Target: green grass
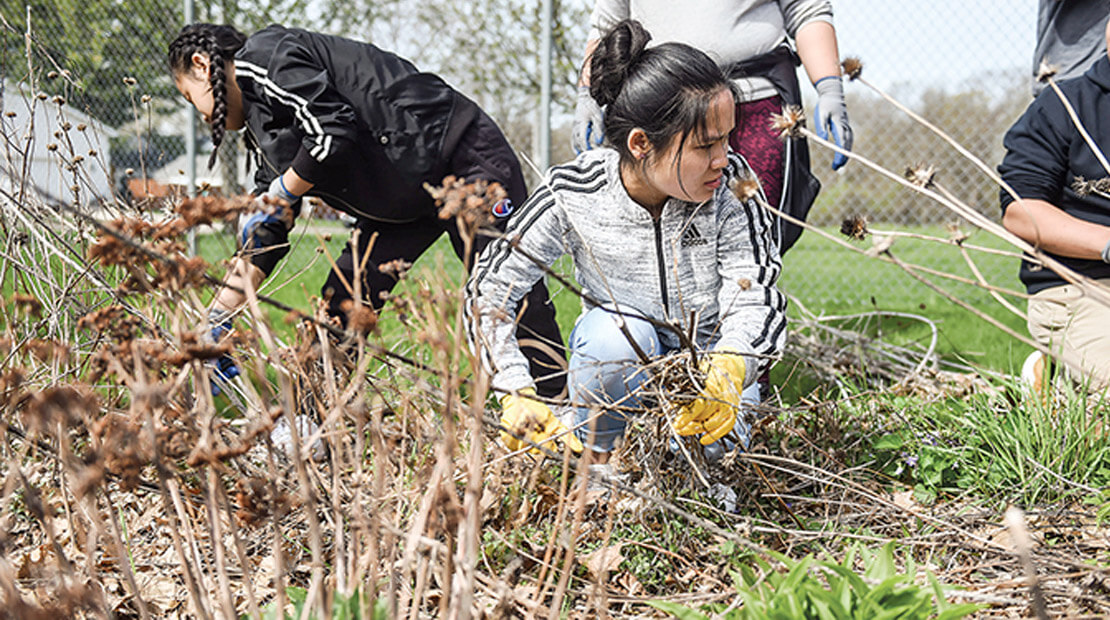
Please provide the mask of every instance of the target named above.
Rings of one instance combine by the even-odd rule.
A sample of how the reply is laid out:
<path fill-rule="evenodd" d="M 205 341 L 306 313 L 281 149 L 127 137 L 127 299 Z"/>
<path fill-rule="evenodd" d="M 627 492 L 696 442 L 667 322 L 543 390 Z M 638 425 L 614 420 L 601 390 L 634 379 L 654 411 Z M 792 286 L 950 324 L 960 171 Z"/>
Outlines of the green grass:
<path fill-rule="evenodd" d="M 1007 373 L 1018 369 L 1031 348 L 917 281 L 899 267 L 851 251 L 812 232 L 807 232 L 785 258 L 780 286 L 814 314 L 830 316 L 879 311 L 910 313 L 923 316 L 936 324 L 939 332 L 938 350 L 944 357 Z M 902 261 L 970 279 L 974 276 L 957 248 L 933 242 L 899 238 L 890 251 Z M 1017 333 L 1027 335 L 1024 320 L 1002 307 L 987 291 L 971 285 L 930 277 L 937 284 L 952 295 L 998 320 Z M 1016 258 L 976 252 L 968 252 L 991 285 L 1022 292 L 1024 288 L 1018 278 L 1018 262 Z M 927 345 L 930 332 L 919 320 L 889 319 L 884 322 L 884 338 L 893 343 L 917 342 Z M 997 249 L 1009 249 L 1007 243 L 979 232 L 966 243 Z M 939 227 L 911 229 L 883 227 L 946 238 L 948 233 Z M 1009 302 L 1024 311 L 1025 302 L 1009 296 Z M 861 249 L 870 248 L 872 241 L 852 242 Z M 791 316 L 799 317 L 799 308 L 795 306 L 789 309 Z M 843 239 L 837 230 L 828 229 L 829 233 Z"/>
<path fill-rule="evenodd" d="M 1011 502 L 1027 507 L 1080 501 L 1090 495 L 1089 489 L 1103 489 L 1110 481 L 1110 450 L 1105 429 L 1110 428 L 1110 407 L 1080 393 L 1069 393 L 1048 405 L 1022 394 L 1015 386 L 1000 386 L 1010 390 L 928 402 L 918 398 L 873 394 L 866 400 L 846 401 L 841 415 L 875 430 L 858 460 L 875 463 L 884 474 L 913 486 L 915 499 L 927 505 L 939 500 L 966 496 L 975 502 L 1000 509 Z"/>
<path fill-rule="evenodd" d="M 809 231 L 786 257 L 780 287 L 817 315 L 843 315 L 879 310 L 921 315 L 936 323 L 939 331 L 938 351 L 945 357 L 999 371 L 1013 372 L 1032 349 L 918 282 L 896 266 L 857 254 Z M 261 291 L 297 309 L 309 312 L 330 267 L 327 257 L 319 251 L 322 236 L 315 233 L 293 236 L 293 249 Z M 416 262 L 408 278 L 396 289 L 398 293 L 411 292 L 428 281 L 445 282 L 456 289 L 464 283 L 464 270 L 444 235 Z M 917 240 L 899 239 L 891 249 L 901 260 L 971 278 L 971 273 L 956 248 Z M 978 287 L 942 280 L 938 282 L 947 291 L 1025 335 L 1024 321 L 1001 307 L 992 297 Z M 1020 291 L 1016 259 L 979 253 L 972 254 L 984 274 L 1006 274 L 989 280 L 999 286 Z M 882 322 L 883 339 L 895 343 L 927 343 L 930 332 L 922 322 L 888 317 Z M 581 308 L 579 299 L 556 282 L 549 283 L 563 335 L 567 339 Z M 230 235 L 202 235 L 199 240 L 199 253 L 213 264 L 220 261 L 234 250 Z M 323 243 L 334 260 L 346 244 L 349 231 L 341 226 L 323 224 L 331 238 Z M 382 326 L 387 342 L 399 330 L 394 317 L 384 314 Z M 968 242 L 1001 249 L 1006 244 L 980 234 Z M 275 326 L 286 329 L 279 310 L 270 309 Z M 565 257 L 556 267 L 562 273 L 571 273 L 570 260 Z M 913 229 L 920 233 L 945 236 L 943 229 Z M 789 310 L 792 317 L 799 317 L 800 308 L 793 304 Z M 775 374 L 790 372 L 781 364 Z M 1010 300 L 1020 308 L 1025 308 L 1022 300 Z M 223 267 L 216 266 L 213 273 L 220 276 Z M 862 247 L 868 247 L 871 241 L 857 242 Z M 322 226 L 314 223 L 313 231 Z"/>

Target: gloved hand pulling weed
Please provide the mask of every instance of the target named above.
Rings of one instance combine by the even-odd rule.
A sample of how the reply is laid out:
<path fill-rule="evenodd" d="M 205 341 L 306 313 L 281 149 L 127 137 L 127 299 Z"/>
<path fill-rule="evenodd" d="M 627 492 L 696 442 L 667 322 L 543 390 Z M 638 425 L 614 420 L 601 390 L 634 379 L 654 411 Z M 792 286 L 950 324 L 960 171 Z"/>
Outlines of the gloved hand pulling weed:
<path fill-rule="evenodd" d="M 548 405 L 533 398 L 536 394 L 534 388 L 527 388 L 514 393 L 507 394 L 501 397 L 502 413 L 501 424 L 519 436 L 523 436 L 534 443 L 540 444 L 556 435 L 562 434 L 559 440 L 564 442 L 576 453 L 582 452 L 583 445 L 554 414 Z M 509 450 L 516 451 L 524 448 L 529 444 L 503 431 L 500 438 Z M 541 452 L 534 447 L 530 452 L 537 455 Z"/>
<path fill-rule="evenodd" d="M 742 355 L 733 351 L 720 351 L 707 354 L 698 366 L 705 375 L 705 385 L 699 398 L 683 406 L 673 423 L 676 433 L 683 436 L 705 433 L 700 440 L 701 445 L 709 445 L 719 440 L 731 431 L 737 420 L 746 374 L 746 364 Z"/>
<path fill-rule="evenodd" d="M 221 384 L 225 385 L 232 379 L 240 375 L 240 370 L 232 358 L 228 355 L 224 355 L 215 359 L 211 364 L 213 381 L 211 383 L 211 391 L 213 396 L 217 396 L 222 393 Z M 213 308 L 208 313 L 208 331 L 207 338 L 214 344 L 218 344 L 233 328 L 230 312 Z"/>

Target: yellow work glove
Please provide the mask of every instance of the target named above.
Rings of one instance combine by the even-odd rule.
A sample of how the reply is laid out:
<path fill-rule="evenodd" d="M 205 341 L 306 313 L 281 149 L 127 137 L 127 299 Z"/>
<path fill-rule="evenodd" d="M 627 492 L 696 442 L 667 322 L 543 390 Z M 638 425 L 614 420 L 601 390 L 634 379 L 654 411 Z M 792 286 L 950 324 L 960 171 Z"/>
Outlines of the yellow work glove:
<path fill-rule="evenodd" d="M 536 395 L 534 388 L 526 388 L 514 393 L 507 394 L 501 397 L 502 412 L 501 423 L 518 436 L 522 436 L 535 443 L 539 444 L 556 435 L 562 434 L 560 440 L 565 442 L 576 453 L 582 452 L 583 445 L 554 414 L 547 404 L 528 397 Z M 528 443 L 505 432 L 501 432 L 501 439 L 508 449 L 515 451 L 527 447 Z M 541 452 L 534 448 L 530 451 L 535 455 Z"/>
<path fill-rule="evenodd" d="M 709 445 L 719 440 L 732 430 L 741 404 L 741 396 L 746 375 L 746 365 L 743 356 L 739 353 L 727 351 L 712 352 L 704 357 L 698 367 L 705 375 L 705 385 L 699 398 L 681 408 L 673 424 L 676 432 L 683 436 L 705 433 L 700 440 L 701 445 Z"/>

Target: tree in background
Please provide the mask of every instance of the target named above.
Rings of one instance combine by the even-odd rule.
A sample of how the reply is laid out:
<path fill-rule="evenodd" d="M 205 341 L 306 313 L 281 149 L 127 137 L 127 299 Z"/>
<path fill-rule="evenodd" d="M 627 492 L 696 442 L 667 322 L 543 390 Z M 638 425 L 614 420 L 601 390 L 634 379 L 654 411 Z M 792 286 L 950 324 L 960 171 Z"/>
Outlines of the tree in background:
<path fill-rule="evenodd" d="M 64 96 L 67 101 L 112 127 L 125 128 L 125 136 L 117 146 L 123 160 L 114 162 L 118 169 L 132 167 L 140 152 L 156 168 L 184 151 L 180 138 L 159 133 L 180 132 L 179 112 L 183 108 L 165 67 L 165 49 L 183 24 L 182 0 L 0 0 L 0 71 L 6 79 L 26 82 L 30 75 L 24 32 L 30 19 L 35 80 L 41 80 L 51 69 L 66 69 L 55 79 L 35 83 L 36 90 Z M 413 60 L 420 68 L 437 73 L 477 101 L 501 125 L 514 147 L 532 153 L 540 88 L 540 0 L 483 0 L 462 4 L 448 0 L 196 0 L 195 20 L 231 24 L 249 33 L 274 21 L 368 41 Z M 553 0 L 553 120 L 559 126 L 572 108 L 575 78 L 588 26 L 589 1 L 583 0 Z M 569 130 L 555 130 L 552 137 L 553 161 L 570 159 Z M 138 100 L 150 94 L 149 112 Z M 197 136 L 204 141 L 208 133 L 202 126 Z"/>
<path fill-rule="evenodd" d="M 181 0 L 144 0 L 126 3 L 113 0 L 0 0 L 0 17 L 4 18 L 0 32 L 0 70 L 7 81 L 24 82 L 34 78 L 36 90 L 64 96 L 70 104 L 115 128 L 134 120 L 133 97 L 135 90 L 124 78 L 130 78 L 141 86 L 141 92 L 156 97 L 168 97 L 174 89 L 166 74 L 164 54 L 154 54 L 154 50 L 164 50 L 181 25 Z M 25 35 L 29 25 L 31 34 L 30 59 Z M 59 71 L 57 78 L 42 80 L 53 70 Z"/>

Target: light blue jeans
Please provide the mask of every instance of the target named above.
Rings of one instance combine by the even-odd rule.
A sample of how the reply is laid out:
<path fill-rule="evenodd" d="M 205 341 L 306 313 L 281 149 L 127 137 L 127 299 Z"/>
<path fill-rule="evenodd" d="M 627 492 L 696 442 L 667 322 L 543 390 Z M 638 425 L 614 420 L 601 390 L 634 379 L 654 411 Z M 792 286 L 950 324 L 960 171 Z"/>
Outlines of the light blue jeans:
<path fill-rule="evenodd" d="M 623 320 L 631 337 L 647 356 L 654 358 L 672 350 L 662 344 L 654 326 L 645 320 L 630 316 L 619 316 L 608 310 L 599 307 L 591 310 L 579 319 L 569 339 L 571 354 L 568 372 L 569 396 L 575 407 L 574 423 L 577 435 L 585 445 L 598 452 L 611 452 L 619 438 L 623 437 L 629 418 L 642 403 L 638 391 L 648 378 L 648 371 L 642 367 L 628 338 L 620 329 L 618 321 Z M 754 383 L 741 394 L 745 403 L 759 403 L 759 384 Z M 742 443 L 746 448 L 748 429 L 736 429 Z M 616 405 L 630 410 L 604 410 L 605 405 Z"/>

